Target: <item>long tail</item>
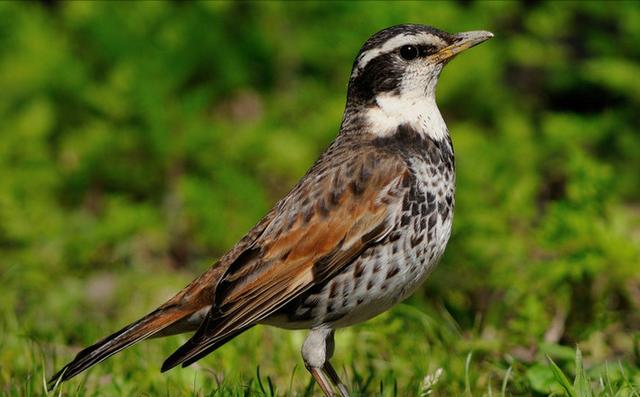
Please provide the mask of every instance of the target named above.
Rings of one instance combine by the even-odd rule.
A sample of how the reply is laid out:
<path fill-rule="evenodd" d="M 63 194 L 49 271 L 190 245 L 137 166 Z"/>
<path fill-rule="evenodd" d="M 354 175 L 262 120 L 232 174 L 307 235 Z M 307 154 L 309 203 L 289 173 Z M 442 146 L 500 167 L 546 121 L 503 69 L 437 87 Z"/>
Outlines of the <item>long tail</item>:
<path fill-rule="evenodd" d="M 171 299 L 157 309 L 140 319 L 128 325 L 119 331 L 80 351 L 72 361 L 66 365 L 51 378 L 48 383 L 49 390 L 53 389 L 55 385 L 71 378 L 83 371 L 134 344 L 148 338 L 169 335 L 196 330 L 205 316 L 211 305 L 215 281 L 223 269 L 214 267 L 195 280 Z"/>
<path fill-rule="evenodd" d="M 52 389 L 57 383 L 68 380 L 81 372 L 132 345 L 164 330 L 194 312 L 175 307 L 160 307 L 141 319 L 125 327 L 119 331 L 80 351 L 72 361 L 66 365 L 51 378 L 48 383 L 48 388 Z"/>

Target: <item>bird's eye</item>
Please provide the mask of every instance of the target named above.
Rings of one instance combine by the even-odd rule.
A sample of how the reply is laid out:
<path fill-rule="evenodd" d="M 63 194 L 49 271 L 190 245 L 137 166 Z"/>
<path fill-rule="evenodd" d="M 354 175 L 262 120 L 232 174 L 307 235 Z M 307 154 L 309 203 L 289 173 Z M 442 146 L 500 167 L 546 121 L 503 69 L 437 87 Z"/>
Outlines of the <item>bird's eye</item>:
<path fill-rule="evenodd" d="M 412 45 L 405 45 L 400 48 L 400 54 L 403 59 L 407 60 L 411 60 L 415 59 L 418 55 L 418 48 Z"/>

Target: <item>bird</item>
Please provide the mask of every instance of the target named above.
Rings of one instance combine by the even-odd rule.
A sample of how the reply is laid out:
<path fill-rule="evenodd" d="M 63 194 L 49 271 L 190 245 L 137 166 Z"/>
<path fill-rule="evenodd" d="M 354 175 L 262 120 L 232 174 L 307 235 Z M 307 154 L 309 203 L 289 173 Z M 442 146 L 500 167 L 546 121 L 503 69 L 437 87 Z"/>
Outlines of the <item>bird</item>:
<path fill-rule="evenodd" d="M 241 239 L 211 267 L 166 302 L 145 316 L 81 351 L 48 381 L 50 389 L 128 347 L 147 338 L 194 332 L 187 341 L 165 360 L 161 368 L 162 373 L 179 365 L 186 367 L 214 351 L 245 331 L 257 325 L 310 330 L 300 349 L 304 364 L 326 396 L 349 396 L 349 391 L 330 362 L 335 349 L 334 330 L 365 321 L 389 309 L 413 293 L 434 269 L 444 252 L 451 233 L 455 198 L 455 161 L 451 136 L 436 103 L 436 86 L 444 66 L 459 53 L 493 37 L 489 31 L 473 31 L 451 34 L 427 25 L 402 24 L 386 28 L 372 35 L 359 50 L 348 81 L 346 105 L 338 135 L 296 185 Z"/>

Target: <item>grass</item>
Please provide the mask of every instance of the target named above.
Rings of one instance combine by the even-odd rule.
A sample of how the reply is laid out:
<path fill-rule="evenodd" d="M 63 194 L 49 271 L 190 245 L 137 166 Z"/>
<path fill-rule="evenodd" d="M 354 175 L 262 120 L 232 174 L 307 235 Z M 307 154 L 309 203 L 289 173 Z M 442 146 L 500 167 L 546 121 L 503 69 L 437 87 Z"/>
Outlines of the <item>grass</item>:
<path fill-rule="evenodd" d="M 245 333 L 192 367 L 160 374 L 159 367 L 163 360 L 188 337 L 182 336 L 146 341 L 100 364 L 69 382 L 58 385 L 54 391 L 47 393 L 44 386 L 47 378 L 86 345 L 151 309 L 188 280 L 189 275 L 180 273 L 147 273 L 131 270 L 93 280 L 67 280 L 61 286 L 50 285 L 40 289 L 40 305 L 27 305 L 33 292 L 23 285 L 3 292 L 3 299 L 26 305 L 20 316 L 4 305 L 0 349 L 0 396 L 96 396 L 100 395 L 227 396 L 317 396 L 319 391 L 302 365 L 299 350 L 305 335 L 304 331 L 288 331 L 259 326 Z M 634 357 L 614 358 L 598 362 L 569 347 L 540 342 L 530 347 L 532 354 L 524 358 L 510 342 L 509 337 L 498 330 L 481 329 L 461 330 L 444 307 L 412 299 L 389 312 L 361 325 L 338 331 L 336 338 L 337 349 L 333 362 L 355 396 L 506 396 L 511 395 L 598 396 L 640 396 L 640 369 L 637 364 L 637 337 Z M 95 298 L 103 302 L 96 306 Z"/>

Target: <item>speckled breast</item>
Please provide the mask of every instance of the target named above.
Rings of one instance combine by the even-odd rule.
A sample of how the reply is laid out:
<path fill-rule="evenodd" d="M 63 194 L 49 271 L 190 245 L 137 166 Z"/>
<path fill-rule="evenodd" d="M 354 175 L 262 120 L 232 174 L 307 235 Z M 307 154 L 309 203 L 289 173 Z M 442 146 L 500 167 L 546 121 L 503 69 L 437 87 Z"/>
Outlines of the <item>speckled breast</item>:
<path fill-rule="evenodd" d="M 411 294 L 421 284 L 434 268 L 444 251 L 451 232 L 454 205 L 455 175 L 452 146 L 449 139 L 438 142 L 430 140 L 423 143 L 425 148 L 407 154 L 405 158 L 411 173 L 401 207 L 395 214 L 395 227 L 380 243 L 368 248 L 340 274 L 301 297 L 266 323 L 287 328 L 307 328 L 328 325 L 334 328 L 342 327 L 366 320 L 388 309 Z"/>

